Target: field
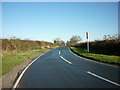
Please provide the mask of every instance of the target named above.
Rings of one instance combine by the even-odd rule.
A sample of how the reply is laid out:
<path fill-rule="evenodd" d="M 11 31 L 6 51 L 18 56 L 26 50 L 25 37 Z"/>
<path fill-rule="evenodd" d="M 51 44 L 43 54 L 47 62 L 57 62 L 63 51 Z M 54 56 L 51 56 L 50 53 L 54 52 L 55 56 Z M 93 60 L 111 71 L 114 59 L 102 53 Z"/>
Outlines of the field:
<path fill-rule="evenodd" d="M 89 58 L 89 59 L 93 59 L 98 61 L 112 64 L 120 65 L 120 56 L 110 55 L 101 54 L 91 53 L 93 52 L 88 53 L 86 49 L 75 47 L 70 47 L 71 50 L 78 55 Z"/>

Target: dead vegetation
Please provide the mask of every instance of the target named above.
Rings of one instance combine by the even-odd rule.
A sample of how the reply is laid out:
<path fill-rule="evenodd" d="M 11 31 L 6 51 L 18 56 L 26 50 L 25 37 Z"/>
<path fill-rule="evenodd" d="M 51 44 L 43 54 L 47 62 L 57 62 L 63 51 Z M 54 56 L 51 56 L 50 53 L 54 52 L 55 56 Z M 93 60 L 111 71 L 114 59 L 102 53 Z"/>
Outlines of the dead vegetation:
<path fill-rule="evenodd" d="M 30 50 L 41 49 L 48 48 L 56 46 L 54 43 L 42 41 L 37 41 L 27 40 L 23 40 L 15 38 L 11 38 L 13 39 L 1 39 L 2 41 L 2 53 L 4 54 L 9 53 L 22 52 Z"/>

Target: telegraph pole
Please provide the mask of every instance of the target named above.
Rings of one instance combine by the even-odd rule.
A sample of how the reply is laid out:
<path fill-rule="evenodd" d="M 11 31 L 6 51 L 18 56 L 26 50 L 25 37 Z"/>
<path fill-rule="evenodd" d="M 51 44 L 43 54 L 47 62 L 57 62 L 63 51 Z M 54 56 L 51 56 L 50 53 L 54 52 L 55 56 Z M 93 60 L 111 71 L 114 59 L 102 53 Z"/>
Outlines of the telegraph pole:
<path fill-rule="evenodd" d="M 88 40 L 89 36 L 89 32 L 86 32 L 86 36 L 87 42 L 87 50 L 89 53 L 89 38 Z"/>

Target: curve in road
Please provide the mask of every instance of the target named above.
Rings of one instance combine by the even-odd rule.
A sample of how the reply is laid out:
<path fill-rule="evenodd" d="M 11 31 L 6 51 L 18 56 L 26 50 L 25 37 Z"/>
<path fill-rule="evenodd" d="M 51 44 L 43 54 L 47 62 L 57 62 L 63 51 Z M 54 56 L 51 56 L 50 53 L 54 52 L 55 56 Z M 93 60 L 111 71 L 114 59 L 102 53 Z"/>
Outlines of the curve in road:
<path fill-rule="evenodd" d="M 119 68 L 114 67 L 103 64 L 96 63 L 92 61 L 86 60 L 84 58 L 80 57 L 78 57 L 72 53 L 68 47 L 61 47 L 54 49 L 46 53 L 42 56 L 40 57 L 30 65 L 21 77 L 19 81 L 19 84 L 16 85 L 18 89 L 19 88 L 119 88 L 120 86 L 120 82 L 119 77 L 120 73 Z"/>

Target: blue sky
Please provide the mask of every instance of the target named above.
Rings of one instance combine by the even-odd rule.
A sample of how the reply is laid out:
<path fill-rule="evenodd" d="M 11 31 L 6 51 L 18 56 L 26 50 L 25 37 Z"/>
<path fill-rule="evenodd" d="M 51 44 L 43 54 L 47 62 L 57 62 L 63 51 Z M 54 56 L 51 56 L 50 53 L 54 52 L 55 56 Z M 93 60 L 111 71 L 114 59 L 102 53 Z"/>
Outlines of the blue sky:
<path fill-rule="evenodd" d="M 51 42 L 56 38 L 60 38 L 65 41 L 69 40 L 73 35 L 80 35 L 84 42 L 85 40 L 86 42 L 85 36 L 85 32 L 90 32 L 90 41 L 103 39 L 104 34 L 105 35 L 113 35 L 118 33 L 118 3 L 116 2 L 55 2 L 28 2 L 20 2 L 16 3 L 12 2 L 3 2 L 2 7 L 2 14 L 3 20 L 2 18 L 3 30 L 3 37 L 9 38 L 7 37 L 15 36 L 19 38 L 24 39 L 38 40 L 42 41 L 42 40 Z"/>

